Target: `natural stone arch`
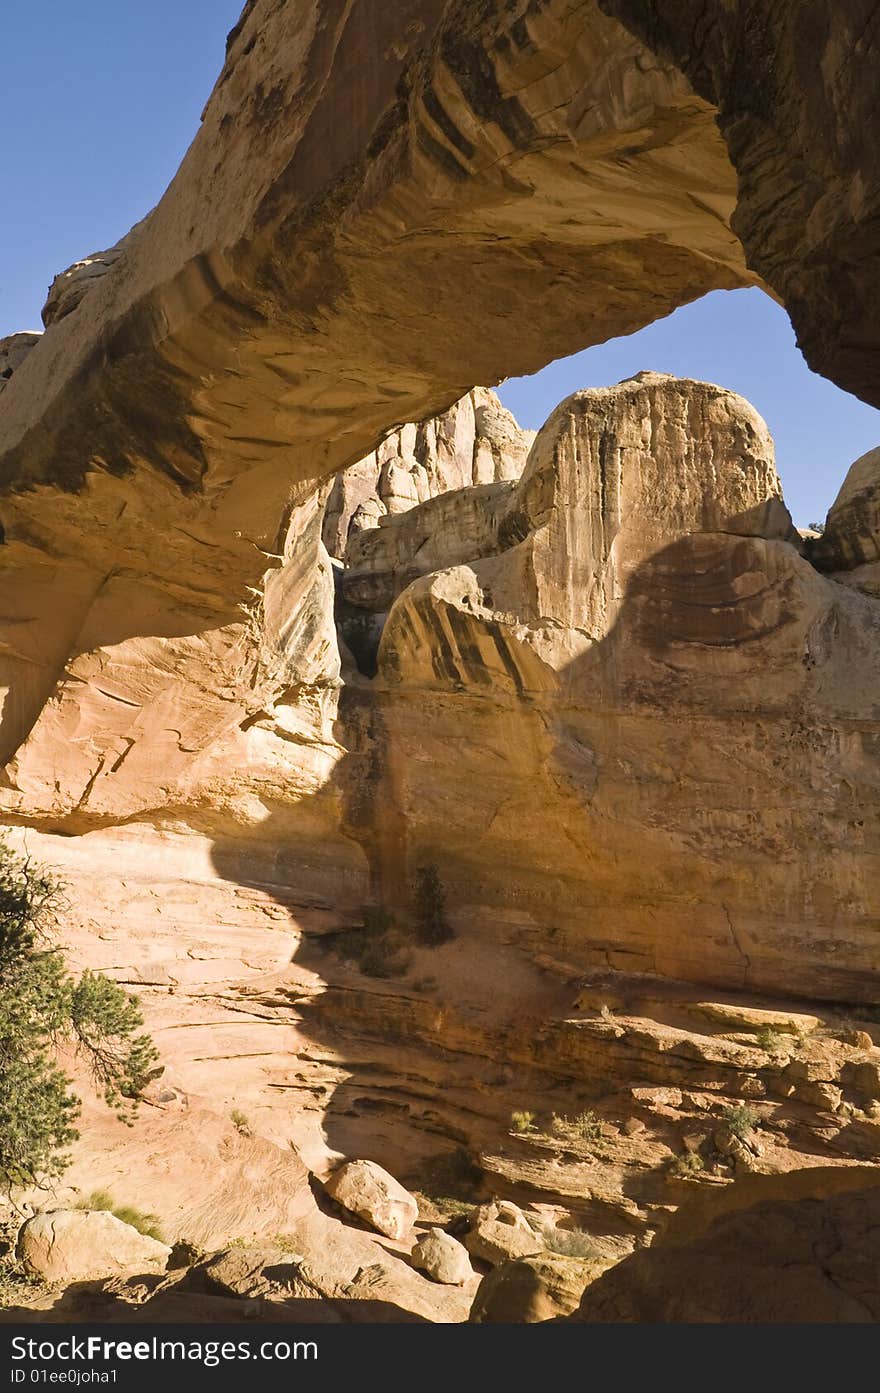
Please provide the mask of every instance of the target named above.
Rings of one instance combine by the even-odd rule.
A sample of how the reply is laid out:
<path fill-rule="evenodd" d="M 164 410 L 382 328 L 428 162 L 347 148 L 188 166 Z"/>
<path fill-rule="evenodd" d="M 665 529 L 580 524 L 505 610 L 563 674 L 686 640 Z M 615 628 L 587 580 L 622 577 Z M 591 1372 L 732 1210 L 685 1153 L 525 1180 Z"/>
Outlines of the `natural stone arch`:
<path fill-rule="evenodd" d="M 401 1 L 300 0 L 280 6 L 252 0 L 230 38 L 227 60 L 195 141 L 165 198 L 73 311 L 56 320 L 5 387 L 0 425 L 9 631 L 3 663 L 2 757 L 10 759 L 51 697 L 66 741 L 85 728 L 113 729 L 113 741 L 83 773 L 82 791 L 150 734 L 106 714 L 146 689 L 153 703 L 172 679 L 221 703 L 176 735 L 179 752 L 198 751 L 205 723 L 215 731 L 303 673 L 291 641 L 290 604 L 313 610 L 318 556 L 317 483 L 370 448 L 384 428 L 446 405 L 474 383 L 537 368 L 550 357 L 626 332 L 713 288 L 757 283 L 750 259 L 772 279 L 785 259 L 785 291 L 806 320 L 812 312 L 800 289 L 818 261 L 835 266 L 835 233 L 871 210 L 870 142 L 854 140 L 838 61 L 864 7 L 814 4 L 804 29 L 787 3 L 758 25 L 755 4 L 730 4 L 721 17 L 684 3 L 660 23 L 650 6 L 619 6 L 626 27 L 596 0 Z M 813 142 L 821 152 L 822 216 L 807 225 L 762 190 L 787 192 Z M 730 229 L 738 181 L 728 148 L 745 180 L 746 208 L 735 215 L 749 253 Z M 859 206 L 840 192 L 864 163 Z M 748 80 L 751 67 L 778 74 L 772 90 Z M 680 35 L 704 32 L 714 36 L 692 53 Z M 280 590 L 289 610 L 283 626 L 272 622 Z M 284 561 L 295 561 L 285 580 L 263 580 Z M 852 294 L 830 327 L 840 340 Z M 808 64 L 802 34 L 815 41 Z"/>

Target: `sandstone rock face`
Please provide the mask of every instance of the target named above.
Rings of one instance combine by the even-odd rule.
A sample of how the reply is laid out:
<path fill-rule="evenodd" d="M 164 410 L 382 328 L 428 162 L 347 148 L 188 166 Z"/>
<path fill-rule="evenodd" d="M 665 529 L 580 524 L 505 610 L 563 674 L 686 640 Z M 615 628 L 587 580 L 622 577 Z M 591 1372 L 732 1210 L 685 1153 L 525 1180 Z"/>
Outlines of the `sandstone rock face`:
<path fill-rule="evenodd" d="M 207 726 L 227 736 L 279 700 L 262 661 L 276 646 L 262 624 L 267 577 L 282 564 L 290 505 L 309 506 L 321 481 L 368 454 L 397 422 L 430 419 L 482 382 L 539 367 L 547 358 L 633 328 L 710 288 L 754 283 L 727 219 L 736 197 L 734 173 L 707 101 L 596 5 L 553 4 L 539 23 L 507 8 L 461 16 L 459 3 L 406 0 L 371 22 L 361 9 L 327 28 L 325 0 L 295 9 L 260 0 L 243 14 L 199 133 L 170 189 L 111 266 L 102 256 L 59 286 L 58 312 L 87 285 L 77 307 L 57 318 L 4 392 L 0 431 L 4 595 L 1 756 L 6 761 L 31 737 L 36 765 L 9 798 L 8 810 L 84 826 L 127 812 L 214 806 L 201 784 Z M 398 503 L 414 501 L 397 468 L 383 485 Z M 153 769 L 171 765 L 169 781 L 152 778 L 128 750 L 149 751 Z M 76 730 L 76 767 L 65 771 L 59 753 Z M 302 567 L 318 565 L 314 543 L 294 547 Z M 469 477 L 488 475 L 488 454 L 482 448 Z M 496 320 L 502 305 L 509 332 L 499 337 Z"/>
<path fill-rule="evenodd" d="M 503 548 L 501 534 L 515 486 L 510 482 L 479 486 L 445 493 L 428 503 L 396 517 L 384 519 L 381 526 L 356 533 L 349 539 L 341 581 L 342 596 L 350 605 L 385 616 L 398 595 L 416 578 L 440 568 L 490 555 Z"/>
<path fill-rule="evenodd" d="M 578 1308 L 585 1289 L 602 1270 L 602 1265 L 553 1253 L 539 1253 L 504 1263 L 484 1277 L 476 1294 L 469 1318 L 471 1323 L 536 1323 L 569 1315 Z"/>
<path fill-rule="evenodd" d="M 695 1223 L 684 1206 L 665 1239 L 632 1256 L 588 1286 L 574 1320 L 590 1322 L 875 1323 L 880 1315 L 880 1170 L 828 1173 L 820 1168 L 793 1176 L 755 1177 L 743 1184 L 742 1203 L 736 1203 L 739 1184 L 722 1193 L 721 1213 L 707 1220 L 712 1208 L 704 1206 Z"/>
<path fill-rule="evenodd" d="M 634 14 L 554 0 L 537 13 L 525 5 L 480 8 L 407 0 L 371 27 L 353 13 L 328 31 L 319 0 L 295 14 L 262 0 L 246 8 L 198 136 L 169 192 L 109 267 L 74 283 L 90 287 L 75 309 L 54 321 L 3 394 L 0 440 L 4 501 L 1 755 L 7 767 L 1 806 L 9 816 L 77 833 L 140 817 L 243 838 L 278 812 L 276 847 L 302 847 L 303 880 L 314 862 L 345 856 L 351 884 L 368 876 L 357 847 L 338 835 L 338 791 L 347 749 L 336 727 L 337 656 L 319 640 L 331 630 L 317 515 L 319 482 L 372 451 L 399 420 L 429 419 L 467 392 L 481 448 L 470 455 L 471 478 L 497 477 L 504 443 L 470 384 L 536 368 L 549 357 L 631 329 L 710 288 L 755 282 L 729 224 L 745 150 L 720 140 L 713 102 L 725 102 L 733 43 L 707 56 L 713 92 L 703 96 L 705 73 L 683 77 L 673 39 L 680 14 L 640 39 Z M 815 106 L 801 101 L 809 82 L 798 64 L 775 100 L 810 132 L 830 110 L 850 120 L 836 85 L 815 82 Z M 419 496 L 403 428 L 381 484 L 394 508 Z M 794 36 L 775 20 L 767 29 L 768 58 L 786 71 Z M 842 166 L 851 186 L 863 143 L 825 150 L 829 177 Z M 736 553 L 746 581 L 769 554 L 762 539 Z M 603 579 L 589 600 L 584 640 L 612 599 Z M 567 743 L 575 767 L 591 764 L 584 732 Z M 718 569 L 705 555 L 681 558 L 678 571 Z M 755 237 L 764 246 L 778 206 L 775 195 Z M 823 268 L 835 265 L 833 232 L 822 241 Z M 436 454 L 456 457 L 458 422 Z M 829 29 L 829 61 L 841 52 L 838 20 Z M 728 935 L 716 903 L 712 936 Z M 838 230 L 844 199 L 826 205 Z M 306 678 L 293 646 L 304 637 Z M 412 573 L 404 546 L 399 580 Z"/>
<path fill-rule="evenodd" d="M 451 1235 L 438 1228 L 432 1228 L 417 1244 L 413 1251 L 412 1260 L 414 1266 L 425 1273 L 435 1281 L 444 1285 L 465 1286 L 474 1276 L 467 1249 Z"/>
<path fill-rule="evenodd" d="M 124 254 L 126 246 L 137 235 L 142 224 L 138 224 L 113 248 L 100 252 L 96 252 L 74 264 L 56 276 L 51 285 L 42 313 L 43 324 L 47 327 L 58 322 L 74 311 L 93 287 L 94 283 L 106 274 Z"/>
<path fill-rule="evenodd" d="M 880 612 L 872 602 L 819 575 L 802 555 L 781 498 L 767 429 L 746 402 L 718 388 L 646 374 L 613 388 L 580 393 L 560 407 L 540 433 L 495 533 L 509 543 L 503 552 L 425 575 L 402 593 L 390 613 L 378 656 L 388 766 L 394 769 L 395 826 L 382 851 L 387 887 L 403 897 L 417 861 L 436 859 L 444 882 L 469 918 L 477 906 L 527 933 L 552 910 L 556 949 L 572 961 L 713 982 L 851 999 L 876 994 L 874 860 L 879 852 L 869 811 L 875 797 L 874 698 L 880 673 Z M 505 884 L 493 889 L 491 867 L 504 864 Z M 392 529 L 417 530 L 420 509 Z"/>
<path fill-rule="evenodd" d="M 348 545 L 363 531 L 375 529 L 384 520 L 409 510 L 415 505 L 451 490 L 520 477 L 535 432 L 523 431 L 491 390 L 476 388 L 438 417 L 418 424 L 407 424 L 391 432 L 372 453 L 336 476 L 327 501 L 322 541 L 332 557 L 346 557 Z"/>
<path fill-rule="evenodd" d="M 418 1216 L 418 1206 L 415 1200 L 393 1176 L 372 1161 L 357 1160 L 343 1164 L 325 1183 L 326 1192 L 345 1208 L 390 1238 L 398 1240 L 404 1238 L 411 1230 Z"/>
<path fill-rule="evenodd" d="M 171 1253 L 170 1247 L 140 1233 L 108 1212 L 58 1210 L 38 1214 L 26 1222 L 19 1236 L 17 1254 L 27 1269 L 50 1284 L 98 1279 L 115 1275 L 163 1273 Z"/>
<path fill-rule="evenodd" d="M 851 467 L 828 515 L 824 533 L 811 543 L 810 554 L 816 565 L 840 582 L 880 598 L 880 449 L 875 449 L 860 457 Z"/>
<path fill-rule="evenodd" d="M 258 1245 L 244 1245 L 217 1254 L 204 1265 L 203 1271 L 210 1285 L 227 1294 L 250 1299 L 270 1299 L 284 1291 L 293 1275 L 293 1266 L 290 1253 L 281 1249 Z M 267 1274 L 267 1268 L 273 1275 Z"/>
<path fill-rule="evenodd" d="M 175 1105 L 132 1139 L 98 1127 L 77 1151 L 77 1184 L 111 1162 L 197 1239 L 289 1233 L 333 1262 L 316 1285 L 363 1309 L 382 1302 L 416 1316 L 460 1318 L 466 1293 L 427 1281 L 364 1235 L 316 1213 L 291 1137 L 321 1175 L 339 1155 L 374 1155 L 407 1179 L 442 1138 L 467 1138 L 492 1193 L 541 1195 L 621 1256 L 704 1181 L 674 1160 L 699 1155 L 722 1186 L 742 1160 L 715 1147 L 725 1109 L 748 1097 L 761 1108 L 759 1168 L 878 1160 L 877 1075 L 870 1029 L 789 1036 L 750 1010 L 827 1017 L 830 1002 L 877 1001 L 878 622 L 871 484 L 855 475 L 827 537 L 805 556 L 783 508 L 766 429 L 749 407 L 722 389 L 652 377 L 576 397 L 556 412 L 519 476 L 520 436 L 476 388 L 636 327 L 713 288 L 765 283 L 782 295 L 812 363 L 876 402 L 877 103 L 860 70 L 871 18 L 857 6 L 724 7 L 615 0 L 409 0 L 330 15 L 327 0 L 251 0 L 231 36 L 224 70 L 178 178 L 120 255 L 89 258 L 55 283 L 44 337 L 6 347 L 0 415 L 0 745 L 2 814 L 71 882 L 70 940 L 76 959 L 142 985 Z M 399 979 L 373 981 L 332 944 L 379 905 L 412 926 L 414 872 L 436 865 L 456 937 Z M 582 1140 L 509 1139 L 511 1108 L 579 1110 L 602 1111 L 602 1156 Z M 354 673 L 336 642 L 332 558 L 347 543 L 341 592 L 381 649 Z M 253 1138 L 230 1135 L 230 1107 L 255 1113 Z M 610 1019 L 585 999 L 608 989 Z"/>
<path fill-rule="evenodd" d="M 799 344 L 812 368 L 880 406 L 880 365 L 875 341 L 877 269 L 880 253 L 873 227 L 880 204 L 880 157 L 874 138 L 865 146 L 864 131 L 876 131 L 877 109 L 861 77 L 868 67 L 872 13 L 868 3 L 838 4 L 758 6 L 737 0 L 721 9 L 702 0 L 601 0 L 602 11 L 616 16 L 656 54 L 677 63 L 703 98 L 718 106 L 720 128 L 738 173 L 738 198 L 731 224 L 748 251 L 748 263 L 780 294 L 796 326 Z"/>

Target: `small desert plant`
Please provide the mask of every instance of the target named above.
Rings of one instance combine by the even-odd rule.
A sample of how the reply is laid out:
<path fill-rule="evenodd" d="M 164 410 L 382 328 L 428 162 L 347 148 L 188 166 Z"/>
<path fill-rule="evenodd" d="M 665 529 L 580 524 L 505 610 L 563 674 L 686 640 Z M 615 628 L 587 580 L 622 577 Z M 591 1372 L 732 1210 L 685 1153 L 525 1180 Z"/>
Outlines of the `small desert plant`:
<path fill-rule="evenodd" d="M 759 1048 L 773 1054 L 781 1053 L 786 1047 L 792 1043 L 791 1037 L 785 1035 L 780 1032 L 769 1027 L 765 1026 L 757 1031 L 755 1037 L 756 1043 Z"/>
<path fill-rule="evenodd" d="M 409 968 L 411 960 L 401 936 L 394 928 L 393 916 L 381 906 L 368 906 L 364 911 L 364 927 L 360 929 L 346 931 L 335 936 L 335 949 L 343 959 L 356 962 L 363 974 L 371 977 L 389 979 L 405 975 Z"/>
<path fill-rule="evenodd" d="M 384 934 L 394 927 L 394 917 L 389 911 L 381 906 L 367 906 L 364 911 L 364 929 L 367 934 L 378 935 Z"/>
<path fill-rule="evenodd" d="M 389 932 L 368 940 L 361 954 L 359 961 L 360 970 L 365 975 L 380 979 L 389 979 L 404 976 L 409 969 L 411 961 L 410 955 L 406 952 L 399 935 Z"/>
<path fill-rule="evenodd" d="M 535 1120 L 535 1114 L 527 1110 L 518 1110 L 511 1113 L 511 1129 L 518 1134 L 528 1134 L 536 1131 Z"/>
<path fill-rule="evenodd" d="M 297 1241 L 292 1235 L 283 1233 L 277 1233 L 272 1237 L 272 1242 L 279 1250 L 288 1255 L 302 1258 L 302 1243 Z"/>
<path fill-rule="evenodd" d="M 249 1120 L 244 1112 L 239 1109 L 233 1108 L 230 1114 L 230 1119 L 237 1132 L 244 1137 L 251 1137 L 252 1133 Z"/>
<path fill-rule="evenodd" d="M 438 985 L 436 977 L 429 976 L 416 979 L 412 982 L 412 989 L 418 993 L 426 993 L 436 990 Z"/>
<path fill-rule="evenodd" d="M 571 1123 L 574 1134 L 588 1141 L 598 1141 L 602 1136 L 601 1121 L 595 1112 L 591 1110 L 585 1110 L 575 1116 Z"/>
<path fill-rule="evenodd" d="M 46 1289 L 43 1280 L 26 1271 L 19 1263 L 12 1252 L 0 1258 L 0 1309 L 26 1304 L 33 1297 Z"/>
<path fill-rule="evenodd" d="M 726 1107 L 722 1110 L 721 1117 L 731 1133 L 741 1139 L 749 1135 L 759 1123 L 760 1118 L 755 1109 L 746 1104 Z"/>
<path fill-rule="evenodd" d="M 454 934 L 446 919 L 446 898 L 436 865 L 428 864 L 418 868 L 416 872 L 414 895 L 414 903 L 416 934 L 419 941 L 427 946 L 436 947 L 452 939 Z"/>
<path fill-rule="evenodd" d="M 593 1110 L 587 1109 L 571 1118 L 554 1114 L 551 1123 L 551 1131 L 555 1134 L 561 1136 L 578 1137 L 587 1142 L 594 1143 L 602 1140 L 602 1133 L 601 1120 Z"/>
<path fill-rule="evenodd" d="M 158 1216 L 140 1211 L 132 1206 L 115 1204 L 108 1192 L 99 1189 L 76 1205 L 76 1209 L 90 1211 L 103 1211 L 112 1213 L 116 1218 L 134 1228 L 143 1235 L 154 1239 L 160 1242 L 164 1241 Z"/>
<path fill-rule="evenodd" d="M 672 1176 L 679 1179 L 686 1179 L 693 1178 L 705 1171 L 705 1162 L 701 1154 L 697 1151 L 686 1150 L 672 1158 L 669 1167 L 669 1171 Z"/>

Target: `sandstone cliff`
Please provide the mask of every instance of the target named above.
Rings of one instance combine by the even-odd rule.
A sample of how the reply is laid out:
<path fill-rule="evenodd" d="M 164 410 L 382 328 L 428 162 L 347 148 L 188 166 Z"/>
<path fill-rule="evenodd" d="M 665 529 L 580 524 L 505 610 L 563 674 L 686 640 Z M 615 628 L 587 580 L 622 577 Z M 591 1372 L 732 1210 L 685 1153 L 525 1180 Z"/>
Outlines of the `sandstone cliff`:
<path fill-rule="evenodd" d="M 876 403 L 876 105 L 863 63 L 873 43 L 869 5 L 706 5 L 564 0 L 405 0 L 396 5 L 248 2 L 196 139 L 164 200 L 117 248 L 77 263 L 52 286 L 44 332 L 0 343 L 1 807 L 12 836 L 68 879 L 70 954 L 139 988 L 167 1073 L 134 1132 L 95 1117 L 69 1178 L 71 1194 L 120 1183 L 178 1234 L 212 1244 L 288 1232 L 333 1256 L 342 1285 L 377 1296 L 410 1313 L 462 1319 L 461 1298 L 437 1304 L 424 1277 L 394 1269 L 317 1207 L 307 1181 L 346 1157 L 368 1157 L 420 1188 L 425 1221 L 451 1218 L 446 1178 L 465 1149 L 473 1200 L 507 1195 L 528 1204 L 536 1230 L 588 1232 L 605 1264 L 650 1241 L 693 1187 L 732 1189 L 746 1172 L 877 1166 L 880 1081 L 871 1008 L 879 993 L 877 452 L 853 465 L 821 538 L 804 543 L 790 526 L 765 425 L 747 403 L 716 386 L 648 375 L 568 399 L 531 444 L 485 389 L 473 388 L 637 327 L 710 289 L 761 283 L 785 301 L 812 364 Z M 429 947 L 418 885 L 439 887 L 426 915 L 455 937 Z M 685 1285 L 703 1269 L 697 1250 L 677 1268 Z M 230 1116 L 244 1105 L 254 1134 L 243 1139 Z M 726 1230 L 734 1253 L 751 1219 Z"/>
<path fill-rule="evenodd" d="M 461 512 L 440 534 L 451 538 L 454 565 L 425 576 L 405 590 L 390 613 L 379 652 L 379 695 L 386 765 L 384 865 L 391 895 L 404 896 L 414 864 L 434 858 L 455 896 L 463 924 L 484 913 L 540 940 L 552 920 L 555 945 L 574 960 L 682 978 L 853 999 L 877 994 L 874 807 L 877 775 L 873 751 L 880 611 L 865 595 L 820 576 L 803 556 L 781 498 L 767 429 L 745 402 L 719 389 L 645 374 L 616 388 L 580 393 L 561 406 L 538 436 L 524 474 L 495 518 L 496 497 L 486 490 L 439 501 Z M 420 508 L 382 530 L 386 551 L 419 528 Z M 491 521 L 480 536 L 469 516 L 481 500 Z M 476 555 L 462 564 L 461 539 L 476 539 Z"/>

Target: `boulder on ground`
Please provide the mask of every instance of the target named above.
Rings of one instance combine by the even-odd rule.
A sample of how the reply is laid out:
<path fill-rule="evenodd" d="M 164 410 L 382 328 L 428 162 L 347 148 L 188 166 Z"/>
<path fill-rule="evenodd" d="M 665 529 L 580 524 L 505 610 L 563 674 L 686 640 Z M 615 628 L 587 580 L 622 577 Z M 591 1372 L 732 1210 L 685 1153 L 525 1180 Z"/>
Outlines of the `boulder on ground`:
<path fill-rule="evenodd" d="M 346 1163 L 336 1170 L 324 1184 L 325 1192 L 346 1209 L 391 1239 L 401 1240 L 410 1232 L 418 1216 L 418 1205 L 412 1195 L 392 1176 L 380 1166 L 370 1160 L 354 1160 Z"/>
<path fill-rule="evenodd" d="M 880 1168 L 874 1166 L 821 1166 L 772 1175 L 751 1175 L 719 1190 L 707 1190 L 677 1211 L 649 1248 L 638 1250 L 590 1283 L 572 1320 L 586 1323 L 683 1324 L 687 1323 L 746 1324 L 878 1323 L 880 1314 Z"/>
<path fill-rule="evenodd" d="M 522 1211 L 514 1204 L 508 1201 L 494 1201 L 489 1204 L 481 1206 L 473 1217 L 470 1229 L 464 1238 L 465 1246 L 472 1256 L 494 1265 L 540 1252 L 543 1246 L 542 1241 L 532 1228 Z"/>
<path fill-rule="evenodd" d="M 434 1227 L 420 1239 L 412 1253 L 412 1264 L 436 1282 L 446 1285 L 461 1286 L 466 1284 L 474 1275 L 467 1249 L 455 1238 L 440 1228 Z"/>
<path fill-rule="evenodd" d="M 608 1267 L 607 1260 L 580 1259 L 553 1253 L 542 1252 L 499 1265 L 483 1279 L 476 1293 L 469 1317 L 470 1323 L 536 1323 L 568 1315 L 577 1310 L 586 1287 Z"/>
<path fill-rule="evenodd" d="M 107 1211 L 58 1210 L 38 1214 L 26 1222 L 19 1234 L 18 1256 L 28 1270 L 49 1283 L 69 1283 L 121 1275 L 164 1273 L 171 1253 L 170 1246 L 142 1234 Z"/>

